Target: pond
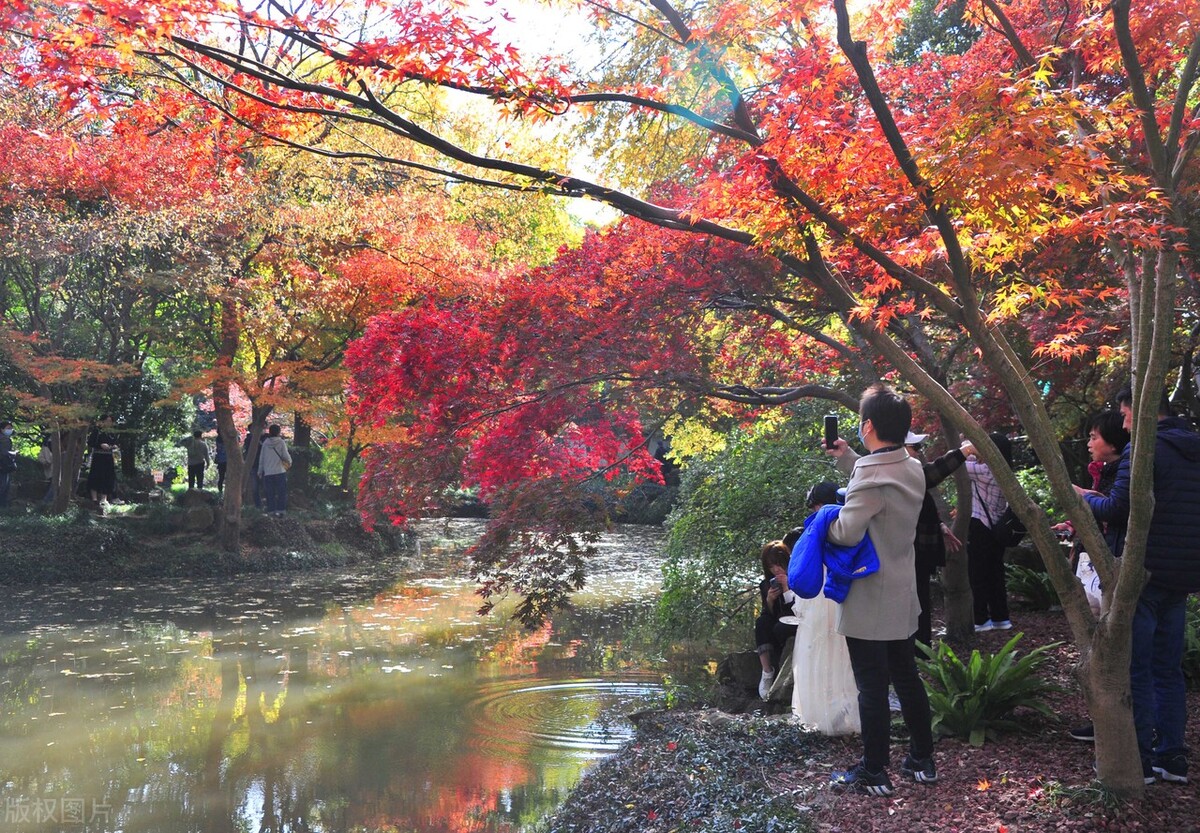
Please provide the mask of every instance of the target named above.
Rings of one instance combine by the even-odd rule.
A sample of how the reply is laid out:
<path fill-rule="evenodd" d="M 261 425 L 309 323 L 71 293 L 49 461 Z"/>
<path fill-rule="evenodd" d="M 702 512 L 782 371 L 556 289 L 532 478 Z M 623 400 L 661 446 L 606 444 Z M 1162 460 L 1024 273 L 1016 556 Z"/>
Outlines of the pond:
<path fill-rule="evenodd" d="M 0 603 L 0 692 L 3 700 L 0 763 L 4 831 L 521 831 L 555 808 L 591 764 L 614 751 L 632 732 L 625 715 L 661 702 L 666 667 L 650 653 L 650 613 L 660 586 L 661 532 L 626 526 L 606 535 L 591 583 L 575 604 L 536 632 L 523 629 L 500 608 L 485 618 L 475 615 L 480 601 L 467 579 L 444 568 L 402 571 L 402 566 L 131 586 L 103 584 L 7 589 Z M 421 526 L 422 563 L 453 564 L 482 528 L 477 521 L 438 522 Z"/>

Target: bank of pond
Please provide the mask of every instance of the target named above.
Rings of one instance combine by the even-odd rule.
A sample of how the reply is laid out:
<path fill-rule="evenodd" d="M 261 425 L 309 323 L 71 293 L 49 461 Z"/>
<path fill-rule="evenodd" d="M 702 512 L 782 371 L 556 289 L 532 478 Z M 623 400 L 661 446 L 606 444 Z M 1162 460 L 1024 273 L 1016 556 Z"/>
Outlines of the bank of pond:
<path fill-rule="evenodd" d="M 572 605 L 532 632 L 512 619 L 510 603 L 481 618 L 475 587 L 462 570 L 464 550 L 483 529 L 479 520 L 428 521 L 391 551 L 384 544 L 349 567 L 166 578 L 150 578 L 156 558 L 165 558 L 163 545 L 134 553 L 144 540 L 113 516 L 56 519 L 53 540 L 20 540 L 25 553 L 53 554 L 59 581 L 9 584 L 0 600 L 0 783 L 10 815 L 1 830 L 68 830 L 81 813 L 88 830 L 192 831 L 204 829 L 486 831 L 529 830 L 557 808 L 584 773 L 633 736 L 628 714 L 659 708 L 695 661 L 661 655 L 650 623 L 661 582 L 661 529 L 619 526 L 601 540 L 591 582 Z M 272 540 L 246 557 L 288 552 L 279 535 L 345 547 L 337 537 L 346 516 L 304 517 L 248 518 L 246 536 Z M 68 568 L 95 579 L 115 564 L 147 572 L 138 579 L 62 580 Z M 5 534 L 32 535 L 49 521 L 6 517 Z M 175 532 L 163 540 L 186 542 L 188 533 Z M 199 541 L 180 545 L 201 555 Z"/>

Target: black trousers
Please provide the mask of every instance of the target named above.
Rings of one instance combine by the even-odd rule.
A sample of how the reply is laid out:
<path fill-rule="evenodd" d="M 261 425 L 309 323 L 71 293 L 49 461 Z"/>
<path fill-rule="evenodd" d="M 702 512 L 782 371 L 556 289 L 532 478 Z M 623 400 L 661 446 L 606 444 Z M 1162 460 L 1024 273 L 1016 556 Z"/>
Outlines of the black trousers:
<path fill-rule="evenodd" d="M 917 759 L 929 758 L 933 750 L 931 715 L 927 694 L 915 663 L 913 638 L 890 641 L 864 640 L 846 637 L 850 660 L 858 691 L 858 701 L 864 751 L 863 762 L 868 772 L 879 772 L 888 768 L 891 714 L 888 699 L 889 681 L 901 703 L 901 713 L 910 736 L 910 754 Z"/>
<path fill-rule="evenodd" d="M 971 518 L 967 546 L 969 579 L 973 595 L 974 623 L 980 625 L 990 620 L 994 622 L 1009 620 L 1010 616 L 1007 598 L 1006 577 L 1004 561 L 1005 547 L 996 541 L 989 528 L 976 518 Z"/>
<path fill-rule="evenodd" d="M 918 564 L 916 568 L 917 590 L 918 598 L 921 608 L 915 640 L 932 647 L 931 584 L 935 568 L 926 567 Z M 917 658 L 925 658 L 924 654 L 915 648 Z"/>
<path fill-rule="evenodd" d="M 187 466 L 188 482 L 188 488 L 202 489 L 204 484 L 204 480 L 206 464 L 202 462 L 201 463 L 191 464 Z"/>
<path fill-rule="evenodd" d="M 797 630 L 797 625 L 783 623 L 773 617 L 760 614 L 755 620 L 755 641 L 756 651 L 760 653 L 764 650 L 770 650 L 772 654 L 772 664 L 776 662 L 788 640 L 794 637 Z"/>

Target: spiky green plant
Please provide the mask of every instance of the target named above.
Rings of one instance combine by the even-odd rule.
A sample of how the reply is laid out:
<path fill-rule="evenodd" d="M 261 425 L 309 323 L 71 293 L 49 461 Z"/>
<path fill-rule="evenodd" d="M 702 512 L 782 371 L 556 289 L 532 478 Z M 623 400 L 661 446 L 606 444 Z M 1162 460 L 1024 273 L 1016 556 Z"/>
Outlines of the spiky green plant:
<path fill-rule="evenodd" d="M 981 747 L 987 738 L 995 739 L 1000 732 L 1020 729 L 1021 725 L 1013 716 L 1016 709 L 1025 708 L 1049 717 L 1054 714 L 1041 697 L 1063 689 L 1035 673 L 1049 658 L 1049 652 L 1063 643 L 1055 643 L 1037 648 L 1022 656 L 1018 656 L 1015 647 L 1024 634 L 1018 633 L 996 654 L 982 654 L 976 649 L 965 664 L 946 643 L 940 643 L 935 651 L 922 644 L 921 648 L 930 659 L 918 661 L 925 673 L 935 733 L 967 739 L 973 746 Z"/>
<path fill-rule="evenodd" d="M 1006 568 L 1006 586 L 1010 593 L 1020 596 L 1035 610 L 1048 610 L 1060 604 L 1058 595 L 1045 571 L 1033 569 L 1010 563 Z"/>

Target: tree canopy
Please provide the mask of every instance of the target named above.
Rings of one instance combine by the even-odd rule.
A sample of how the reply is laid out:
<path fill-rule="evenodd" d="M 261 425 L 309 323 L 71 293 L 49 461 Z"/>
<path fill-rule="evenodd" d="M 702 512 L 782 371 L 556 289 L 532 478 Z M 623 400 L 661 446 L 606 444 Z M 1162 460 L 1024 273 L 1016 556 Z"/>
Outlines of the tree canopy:
<path fill-rule="evenodd" d="M 304 2 L 36 0 L 8 5 L 0 25 L 20 47 L 10 76 L 21 85 L 56 90 L 75 111 L 110 113 L 130 104 L 130 89 L 152 80 L 178 92 L 179 114 L 191 106 L 229 128 L 215 134 L 227 172 L 262 154 L 255 140 L 369 166 L 389 178 L 439 177 L 450 190 L 467 186 L 597 200 L 632 218 L 540 270 L 473 285 L 446 282 L 377 317 L 351 354 L 358 413 L 394 439 L 371 449 L 363 507 L 371 514 L 403 516 L 454 477 L 489 491 L 499 509 L 480 561 L 486 592 L 518 590 L 531 617 L 561 602 L 582 577 L 582 552 L 569 524 L 588 504 L 579 482 L 621 467 L 633 476 L 654 477 L 641 443 L 670 413 L 731 404 L 762 408 L 809 394 L 849 403 L 864 381 L 883 376 L 914 390 L 927 419 L 975 441 L 1044 554 L 1080 647 L 1093 663 L 1086 691 L 1094 714 L 1121 714 L 1121 675 L 1152 502 L 1149 484 L 1156 397 L 1191 325 L 1195 250 L 1200 34 L 1192 2 L 1154 4 L 967 0 L 960 17 L 979 37 L 905 44 L 909 0 L 888 0 L 854 12 L 844 0 L 673 4 L 667 0 L 586 3 L 603 61 L 597 68 L 542 55 L 527 57 L 465 6 L 419 2 Z M 1135 379 L 1134 502 L 1125 557 L 1118 565 L 1071 486 L 1052 409 L 1081 376 L 1098 372 Z M 1057 551 L 1043 514 L 1001 460 L 985 428 L 1009 420 L 1023 429 L 1112 595 L 1112 613 L 1097 623 Z M 613 154 L 614 176 L 583 173 L 561 144 L 530 147 L 455 131 L 435 99 L 442 95 L 488 104 L 497 123 L 531 123 Z M 1127 720 L 1097 743 L 1101 775 L 1120 790 L 1139 791 Z"/>

